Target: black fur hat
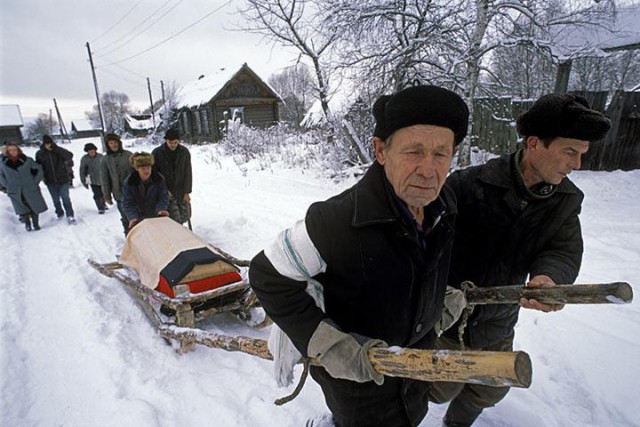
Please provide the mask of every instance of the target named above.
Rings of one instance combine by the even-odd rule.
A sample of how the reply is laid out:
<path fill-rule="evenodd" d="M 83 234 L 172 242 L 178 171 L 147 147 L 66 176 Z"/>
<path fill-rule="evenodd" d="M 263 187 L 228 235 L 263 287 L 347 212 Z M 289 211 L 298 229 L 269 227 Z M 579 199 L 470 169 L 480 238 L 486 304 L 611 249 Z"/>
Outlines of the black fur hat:
<path fill-rule="evenodd" d="M 547 94 L 538 99 L 531 108 L 517 119 L 517 131 L 522 137 L 533 136 L 540 138 L 550 138 L 561 137 L 589 141 L 596 141 L 604 138 L 611 127 L 611 121 L 598 111 L 591 109 L 586 99 L 580 96 L 568 94 Z"/>
<path fill-rule="evenodd" d="M 449 90 L 435 86 L 413 86 L 391 95 L 383 95 L 374 103 L 373 112 L 376 122 L 374 136 L 385 140 L 396 130 L 418 124 L 423 124 L 439 126 L 451 129 L 454 134 L 455 145 L 459 144 L 467 134 L 469 110 L 466 104 L 460 96 Z"/>
<path fill-rule="evenodd" d="M 165 133 L 165 134 L 164 138 L 167 140 L 173 140 L 180 139 L 179 132 L 178 130 L 174 128 L 169 128 Z"/>
<path fill-rule="evenodd" d="M 49 143 L 54 144 L 54 140 L 51 137 L 51 136 L 45 134 L 42 138 L 42 144 L 47 144 Z"/>
<path fill-rule="evenodd" d="M 84 147 L 84 152 L 87 152 L 91 150 L 96 150 L 97 152 L 97 146 L 92 143 L 86 143 Z"/>

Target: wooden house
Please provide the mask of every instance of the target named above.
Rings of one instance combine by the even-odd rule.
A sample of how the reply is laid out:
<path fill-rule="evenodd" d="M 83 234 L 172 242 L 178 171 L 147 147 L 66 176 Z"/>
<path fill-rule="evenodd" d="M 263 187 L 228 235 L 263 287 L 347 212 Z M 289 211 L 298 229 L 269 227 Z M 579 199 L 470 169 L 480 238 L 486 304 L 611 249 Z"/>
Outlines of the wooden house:
<path fill-rule="evenodd" d="M 71 133 L 72 137 L 76 139 L 94 137 L 98 137 L 102 134 L 100 128 L 93 125 L 90 120 L 84 120 L 73 120 L 71 123 Z"/>
<path fill-rule="evenodd" d="M 17 105 L 0 105 L 0 144 L 7 142 L 14 142 L 20 144 L 24 142 L 21 131 L 21 129 L 24 125 L 19 106 Z"/>
<path fill-rule="evenodd" d="M 151 133 L 154 128 L 153 118 L 151 114 L 133 115 L 126 114 L 125 119 L 124 128 L 125 132 L 135 137 L 145 137 Z"/>
<path fill-rule="evenodd" d="M 245 63 L 238 69 L 222 69 L 210 75 L 202 75 L 196 80 L 184 86 L 178 91 L 177 118 L 181 139 L 194 143 L 219 140 L 223 137 L 229 121 L 236 120 L 249 126 L 266 127 L 276 123 L 279 119 L 279 104 L 282 100 L 279 94 L 264 81 Z"/>

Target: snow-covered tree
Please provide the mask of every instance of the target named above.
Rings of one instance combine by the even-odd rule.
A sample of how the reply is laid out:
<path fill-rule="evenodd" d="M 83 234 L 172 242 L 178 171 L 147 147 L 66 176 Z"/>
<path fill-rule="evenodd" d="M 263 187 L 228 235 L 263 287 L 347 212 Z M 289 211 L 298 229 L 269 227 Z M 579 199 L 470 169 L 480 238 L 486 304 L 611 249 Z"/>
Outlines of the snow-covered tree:
<path fill-rule="evenodd" d="M 305 114 L 315 99 L 313 77 L 307 66 L 302 63 L 286 68 L 281 72 L 273 75 L 268 79 L 268 83 L 279 93 L 283 100 L 284 104 L 280 111 L 280 119 L 291 124 L 298 129 Z"/>
<path fill-rule="evenodd" d="M 25 136 L 29 139 L 36 139 L 40 140 L 44 134 L 48 134 L 50 135 L 58 130 L 58 122 L 48 114 L 40 113 L 35 120 L 27 123 L 25 127 Z"/>
<path fill-rule="evenodd" d="M 321 25 L 322 15 L 313 0 L 245 0 L 245 6 L 240 12 L 246 20 L 246 30 L 263 35 L 269 40 L 280 45 L 296 49 L 300 55 L 309 61 L 315 75 L 317 96 L 320 101 L 323 111 L 328 118 L 329 114 L 329 91 L 330 69 L 328 65 L 329 49 L 338 36 L 332 30 Z"/>

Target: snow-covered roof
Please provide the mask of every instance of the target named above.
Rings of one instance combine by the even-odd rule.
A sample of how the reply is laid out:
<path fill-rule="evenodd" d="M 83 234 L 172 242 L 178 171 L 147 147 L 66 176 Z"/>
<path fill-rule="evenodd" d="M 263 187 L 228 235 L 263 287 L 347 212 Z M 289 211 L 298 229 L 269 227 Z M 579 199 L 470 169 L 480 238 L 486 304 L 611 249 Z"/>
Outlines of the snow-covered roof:
<path fill-rule="evenodd" d="M 91 122 L 92 121 L 84 119 L 80 119 L 78 120 L 74 120 L 71 122 L 72 128 L 76 130 L 77 132 L 99 130 L 99 127 L 94 126 Z"/>
<path fill-rule="evenodd" d="M 24 125 L 19 106 L 17 105 L 0 105 L 0 127 L 20 127 Z"/>
<path fill-rule="evenodd" d="M 126 114 L 125 119 L 131 129 L 140 130 L 153 129 L 154 125 L 153 124 L 153 120 L 151 115 L 137 116 L 135 118 L 130 115 Z"/>
<path fill-rule="evenodd" d="M 590 56 L 604 56 L 606 51 L 640 46 L 640 5 L 619 8 L 615 16 L 611 17 L 611 21 L 579 26 L 573 24 L 559 25 L 554 27 L 552 31 L 552 37 L 555 41 L 552 47 L 552 51 L 555 57 L 566 59 Z"/>
<path fill-rule="evenodd" d="M 217 96 L 218 94 L 231 79 L 245 67 L 259 78 L 262 83 L 281 99 L 280 95 L 263 79 L 245 63 L 238 67 L 225 67 L 206 75 L 201 75 L 195 80 L 185 85 L 178 90 L 177 95 L 178 102 L 177 103 L 178 108 L 191 107 L 197 107 L 207 103 Z"/>

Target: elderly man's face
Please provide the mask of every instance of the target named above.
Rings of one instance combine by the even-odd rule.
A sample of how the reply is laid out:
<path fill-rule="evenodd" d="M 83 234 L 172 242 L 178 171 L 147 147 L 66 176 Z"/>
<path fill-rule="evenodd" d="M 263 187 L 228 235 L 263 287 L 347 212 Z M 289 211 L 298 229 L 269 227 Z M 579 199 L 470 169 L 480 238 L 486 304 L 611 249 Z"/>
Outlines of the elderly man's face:
<path fill-rule="evenodd" d="M 108 148 L 112 151 L 117 151 L 119 147 L 119 142 L 116 140 L 108 140 L 107 143 Z"/>
<path fill-rule="evenodd" d="M 384 167 L 386 175 L 396 193 L 409 207 L 412 211 L 426 206 L 437 198 L 446 178 L 454 152 L 454 134 L 452 130 L 440 126 L 424 125 L 415 125 L 397 130 L 385 144 L 378 138 L 374 138 L 376 157 L 379 163 Z"/>

